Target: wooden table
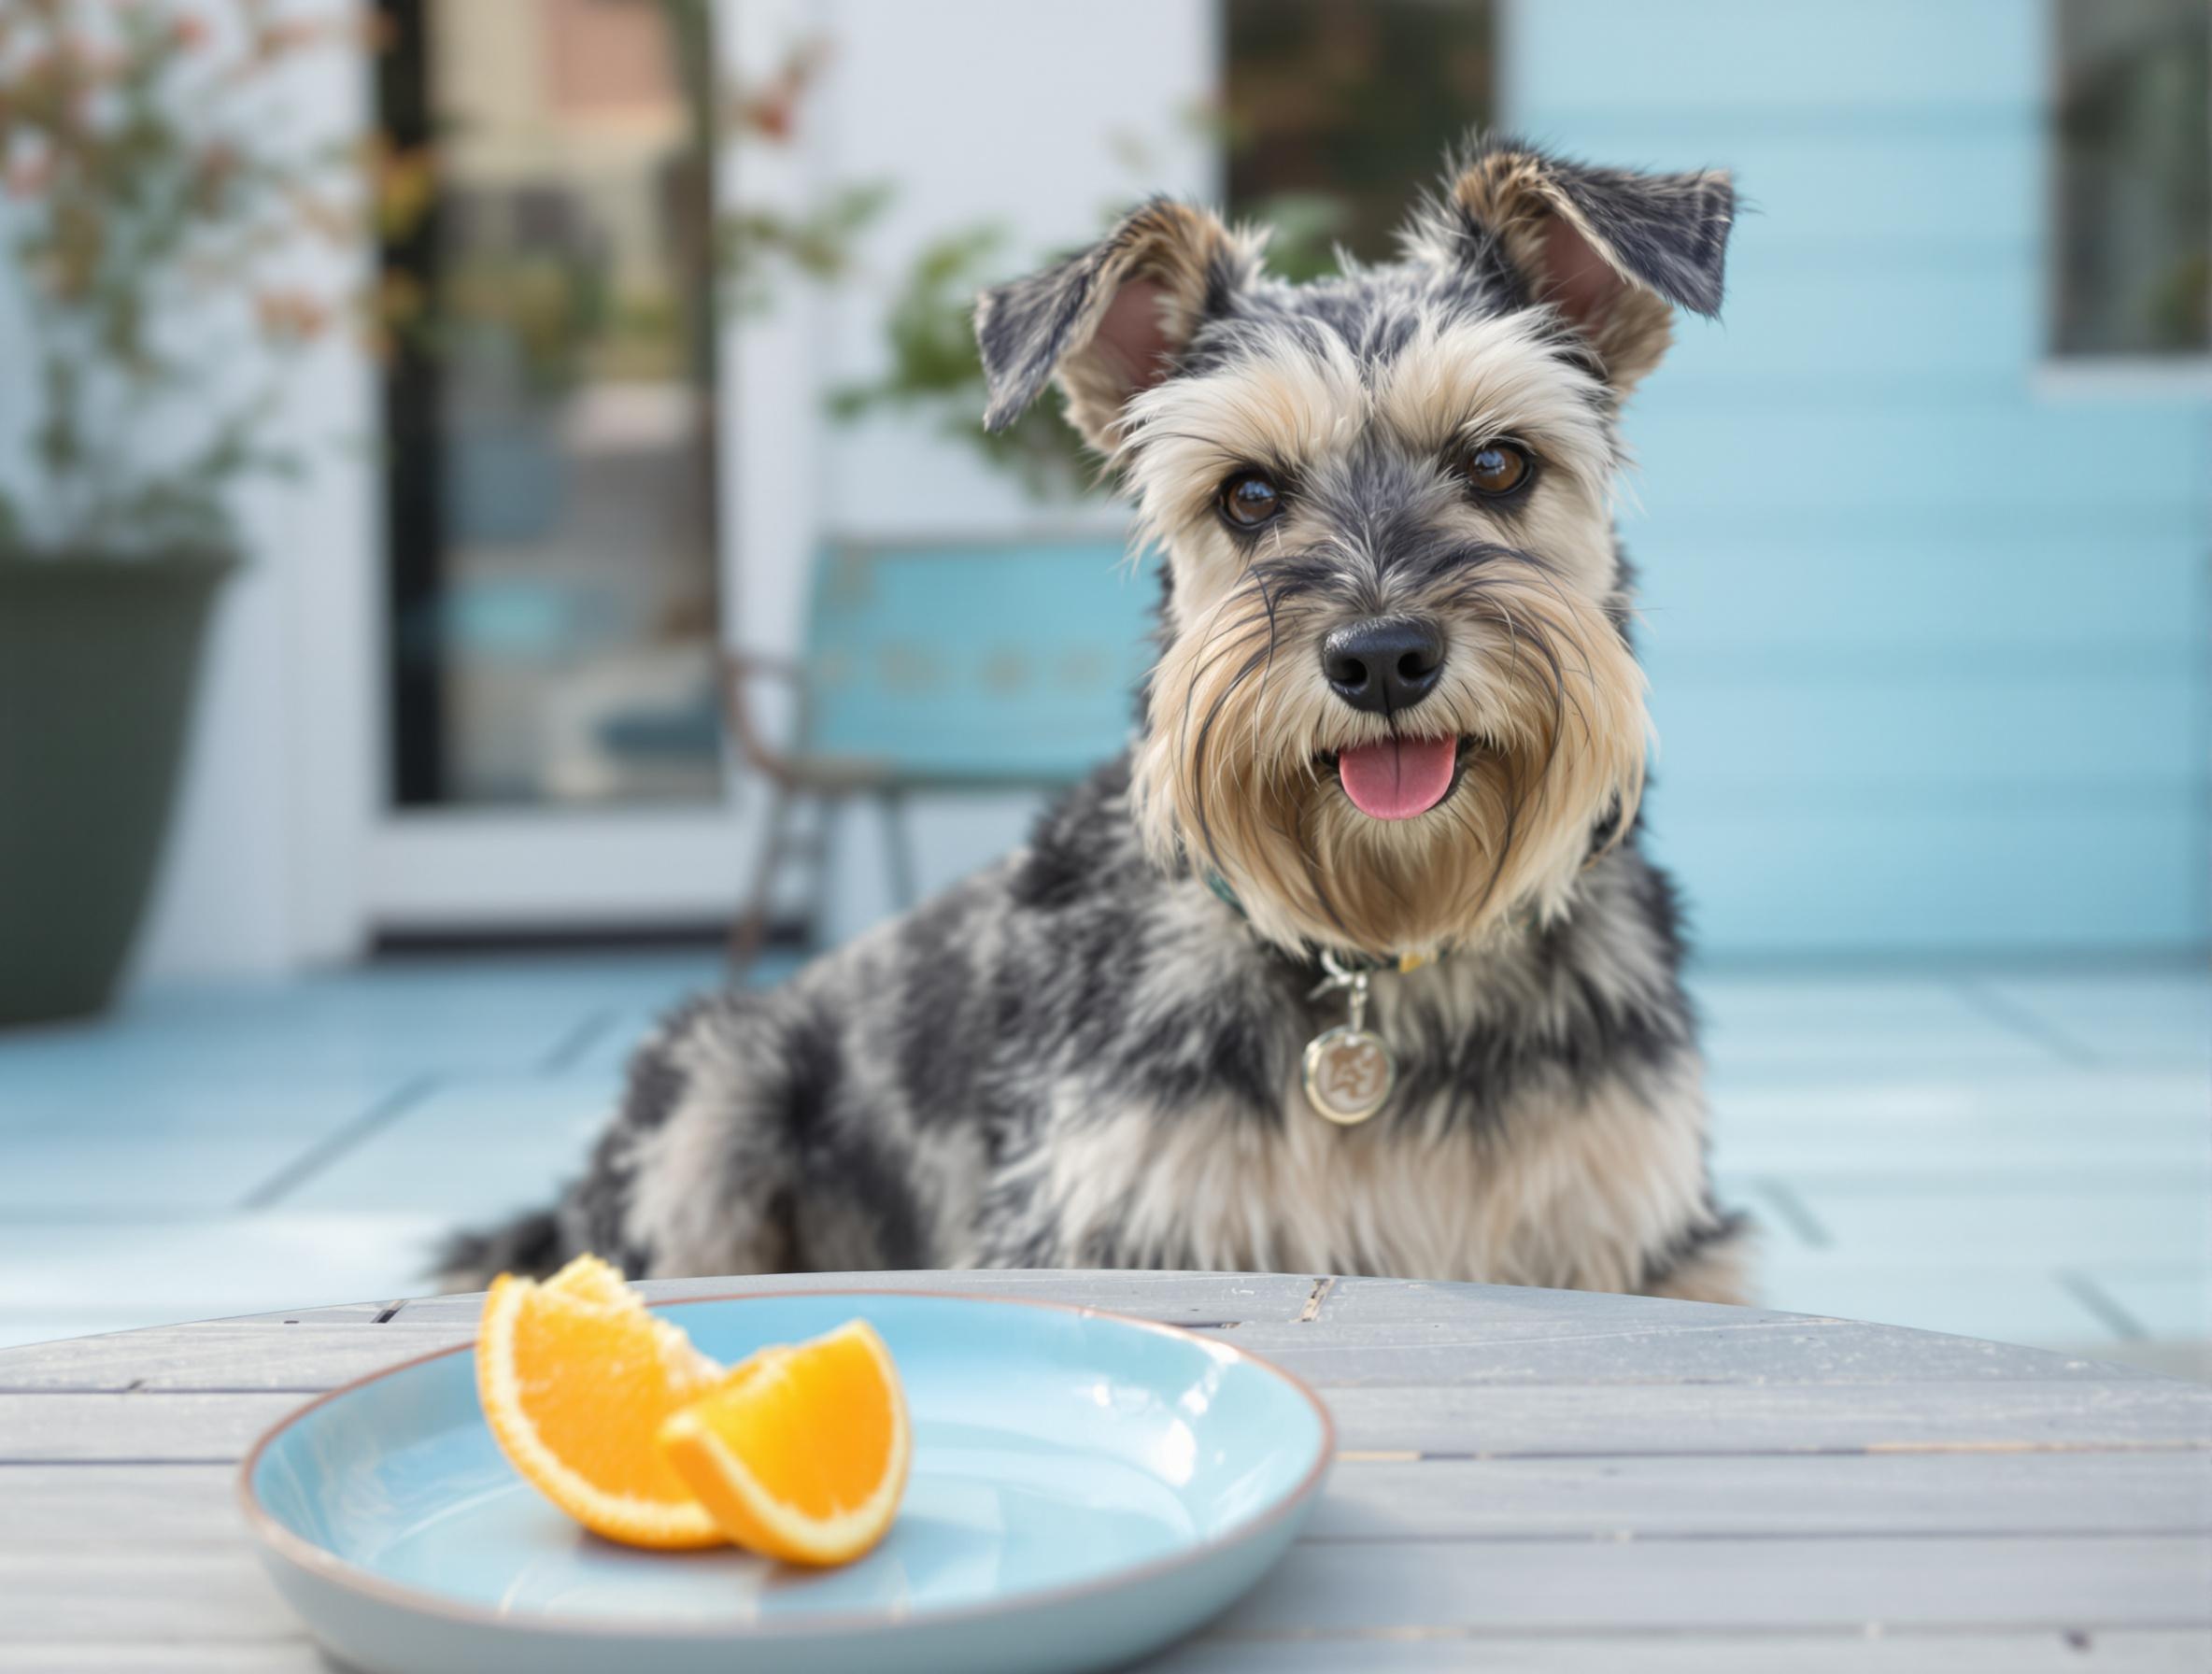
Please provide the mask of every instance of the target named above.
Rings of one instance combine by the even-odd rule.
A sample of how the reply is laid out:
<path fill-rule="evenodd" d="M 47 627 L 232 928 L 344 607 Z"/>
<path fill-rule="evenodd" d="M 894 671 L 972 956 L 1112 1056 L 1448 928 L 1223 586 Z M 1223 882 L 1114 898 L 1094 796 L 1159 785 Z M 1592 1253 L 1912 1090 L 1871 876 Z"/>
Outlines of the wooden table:
<path fill-rule="evenodd" d="M 1312 1276 L 1022 1272 L 721 1280 L 648 1285 L 657 1298 L 858 1283 L 1054 1298 L 1224 1334 L 1317 1385 L 1340 1426 L 1340 1460 L 1303 1542 L 1243 1605 L 1156 1666 L 1182 1674 L 1303 1674 L 1322 1670 L 1669 1670 L 1681 1672 L 2212 1670 L 2212 1389 L 2031 1350 L 1836 1320 L 1597 1295 Z M 474 1334 L 475 1298 L 367 1304 L 120 1334 L 0 1352 L 0 1669 L 301 1671 L 324 1669 L 249 1552 L 231 1492 L 235 1464 L 258 1432 L 314 1393 Z"/>

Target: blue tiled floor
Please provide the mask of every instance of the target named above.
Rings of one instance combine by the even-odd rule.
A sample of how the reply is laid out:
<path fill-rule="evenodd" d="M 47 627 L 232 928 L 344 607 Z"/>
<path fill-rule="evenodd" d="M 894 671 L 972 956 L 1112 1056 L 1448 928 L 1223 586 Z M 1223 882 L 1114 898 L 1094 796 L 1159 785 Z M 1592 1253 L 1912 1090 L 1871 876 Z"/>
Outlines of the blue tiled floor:
<path fill-rule="evenodd" d="M 404 1295 L 420 1289 L 430 1253 L 445 1229 L 540 1199 L 574 1166 L 616 1092 L 623 1054 L 657 1011 L 717 976 L 716 960 L 705 952 L 397 963 L 291 984 L 210 986 L 152 993 L 104 1026 L 0 1035 L 0 1343 L 224 1313 Z M 2173 966 L 2058 975 L 2030 971 L 1848 972 L 1813 968 L 1709 972 L 1702 977 L 1722 1185 L 1763 1223 L 1766 1300 L 1774 1305 L 2038 1343 L 2203 1373 L 2212 1312 L 2212 975 Z"/>

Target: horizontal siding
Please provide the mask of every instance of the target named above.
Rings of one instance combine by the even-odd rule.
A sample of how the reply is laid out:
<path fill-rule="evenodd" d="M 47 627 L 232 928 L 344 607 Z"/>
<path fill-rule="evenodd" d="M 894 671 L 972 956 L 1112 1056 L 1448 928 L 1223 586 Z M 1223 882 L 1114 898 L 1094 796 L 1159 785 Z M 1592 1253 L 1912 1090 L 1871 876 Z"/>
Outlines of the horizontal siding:
<path fill-rule="evenodd" d="M 2099 791 L 2137 787 L 2181 791 L 2199 782 L 2203 743 L 2195 727 L 2178 723 L 2191 712 L 2198 675 L 2192 662 L 2173 657 L 2083 671 L 2021 663 L 1992 669 L 1947 667 L 1937 659 L 1826 658 L 1811 669 L 1779 659 L 1724 672 L 1655 660 L 1653 707 L 1667 788 L 1699 798 L 1723 791 L 1822 806 L 1865 800 L 1949 802 L 1982 789 L 2034 794 L 2047 805 L 2064 806 Z"/>
<path fill-rule="evenodd" d="M 2039 408 L 2021 395 L 1916 399 L 1903 390 L 1892 400 L 1824 404 L 1811 386 L 1768 395 L 1751 380 L 1738 380 L 1735 400 L 1668 401 L 1629 423 L 1627 438 L 1638 468 L 1633 492 L 1652 520 L 1690 513 L 1709 528 L 1738 513 L 1869 510 L 1887 515 L 1927 507 L 1994 505 L 2020 510 L 2099 514 L 2111 506 L 2197 516 L 2203 504 L 2206 427 L 2201 415 L 2176 407 L 2119 407 L 2082 413 Z"/>
<path fill-rule="evenodd" d="M 1753 231 L 1762 248 L 1787 252 L 1794 247 L 1830 248 L 1841 229 L 1856 228 L 1878 248 L 1930 239 L 1953 249 L 1978 245 L 2015 248 L 2039 235 L 2042 218 L 2037 118 L 2025 109 L 1931 128 L 1888 133 L 1879 114 L 1809 122 L 1804 113 L 1765 112 L 1730 121 L 1707 111 L 1692 125 L 1666 126 L 1628 113 L 1581 120 L 1546 134 L 1595 161 L 1667 168 L 1727 166 L 1741 197 L 1739 230 Z"/>
<path fill-rule="evenodd" d="M 1726 0 L 1662 7 L 1636 0 L 1547 0 L 1512 8 L 1507 95 L 1515 127 L 1598 162 L 1732 168 L 1749 205 L 1737 228 L 1724 319 L 1682 321 L 1674 355 L 1631 403 L 1625 432 L 1638 465 L 1621 523 L 1643 578 L 1640 630 L 1662 742 L 1649 814 L 1657 851 L 1680 872 L 1707 944 L 1724 950 L 2177 946 L 2205 940 L 2208 850 L 2207 554 L 2212 548 L 2212 405 L 2200 397 L 2055 402 L 2039 391 L 2045 290 L 2044 7 L 2022 0 L 1875 0 L 1837 8 Z"/>
<path fill-rule="evenodd" d="M 1642 573 L 1640 640 L 1656 670 L 1669 680 L 1718 657 L 1868 659 L 1870 670 L 1899 658 L 1943 657 L 1978 668 L 2001 667 L 2007 655 L 2046 673 L 2139 653 L 2191 658 L 2203 646 L 2207 610 L 2205 536 L 2178 519 L 2162 529 L 2139 521 L 2115 541 L 2038 530 L 2032 519 L 2006 518 L 2001 527 L 1929 532 L 1893 521 L 1808 533 L 1780 526 L 1719 533 L 1647 519 L 1629 547 Z"/>
<path fill-rule="evenodd" d="M 1827 251 L 1811 261 L 1754 247 L 1732 263 L 1724 319 L 1715 321 L 1683 319 L 1664 375 L 1638 402 L 1638 407 L 1678 401 L 1709 378 L 1778 380 L 1810 376 L 1843 376 L 1856 381 L 1906 378 L 2015 382 L 2040 348 L 2042 297 L 2027 278 L 2021 245 L 2013 244 L 1922 260 L 1919 248 L 1854 254 L 1847 264 Z"/>
<path fill-rule="evenodd" d="M 1551 115 L 1653 109 L 1679 114 L 1856 103 L 1907 111 L 2020 107 L 2036 98 L 2042 80 L 2041 34 L 2044 7 L 2035 0 L 1855 0 L 1846 6 L 1795 0 L 1694 0 L 1664 5 L 1646 0 L 1519 0 L 1509 10 L 1507 101 L 1514 121 L 1525 128 Z"/>
<path fill-rule="evenodd" d="M 1876 954 L 1910 950 L 2033 954 L 2121 948 L 2170 950 L 2201 947 L 2210 934 L 2204 887 L 2205 818 L 2201 802 L 2103 804 L 2091 796 L 2063 809 L 1947 809 L 1918 802 L 1854 807 L 1799 807 L 1748 813 L 1708 802 L 1679 807 L 1662 784 L 1651 817 L 1650 850 L 1678 876 L 1698 946 L 1722 953 L 1792 954 L 1808 949 Z"/>

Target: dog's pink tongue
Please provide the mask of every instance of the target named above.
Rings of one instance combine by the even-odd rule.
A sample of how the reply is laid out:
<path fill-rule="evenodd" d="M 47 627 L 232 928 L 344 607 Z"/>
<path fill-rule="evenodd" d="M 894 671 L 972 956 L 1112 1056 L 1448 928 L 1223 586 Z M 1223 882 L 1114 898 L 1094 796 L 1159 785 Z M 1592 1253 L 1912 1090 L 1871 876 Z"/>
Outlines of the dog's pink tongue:
<path fill-rule="evenodd" d="M 1436 805 L 1449 789 L 1455 762 L 1456 741 L 1449 736 L 1431 739 L 1395 739 L 1342 750 L 1339 758 L 1340 776 L 1346 794 L 1361 811 L 1378 819 L 1396 820 L 1411 818 Z"/>

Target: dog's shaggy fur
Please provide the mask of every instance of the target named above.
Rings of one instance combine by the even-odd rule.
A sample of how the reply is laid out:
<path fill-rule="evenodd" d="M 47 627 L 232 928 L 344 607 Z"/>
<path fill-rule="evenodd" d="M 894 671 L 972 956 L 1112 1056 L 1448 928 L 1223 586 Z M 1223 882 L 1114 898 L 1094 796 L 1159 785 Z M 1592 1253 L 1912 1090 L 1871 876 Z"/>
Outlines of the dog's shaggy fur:
<path fill-rule="evenodd" d="M 1159 655 L 1132 748 L 1046 819 L 1027 849 L 767 991 L 718 994 L 684 1009 L 637 1053 L 624 1106 L 562 1203 L 454 1251 L 456 1283 L 596 1249 L 638 1276 L 983 1265 L 1180 1267 L 1399 1274 L 1742 1299 L 1741 1226 L 1713 1204 L 1704 1161 L 1705 1104 L 1671 888 L 1639 853 L 1635 819 L 1647 743 L 1642 680 L 1627 641 L 1631 576 L 1610 532 L 1621 399 L 1663 354 L 1674 305 L 1715 311 L 1734 198 L 1724 175 L 1648 176 L 1581 167 L 1496 139 L 1473 143 L 1411 220 L 1401 262 L 1295 288 L 1265 276 L 1260 239 L 1176 202 L 1143 206 L 1089 252 L 984 297 L 978 322 L 994 427 L 1009 422 L 1056 377 L 1072 420 L 1114 467 L 1166 559 Z M 1345 1014 L 1342 995 L 1310 998 L 1321 949 L 1347 958 L 1437 956 L 1423 969 L 1375 973 L 1370 1021 L 1397 1055 L 1398 1085 L 1374 1119 L 1340 1128 L 1308 1109 L 1298 1081 L 1304 1043 Z M 1415 620 L 1438 631 L 1443 660 L 1431 690 L 1392 707 L 1355 706 L 1324 667 L 1324 640 L 1348 623 Z M 1411 818 L 1370 818 L 1338 782 L 1338 752 L 1413 736 L 1457 738 L 1453 788 Z M 1469 452 L 1500 442 L 1534 465 L 1512 493 L 1476 492 Z M 1264 473 L 1276 512 L 1255 528 L 1227 515 L 1224 485 Z"/>

